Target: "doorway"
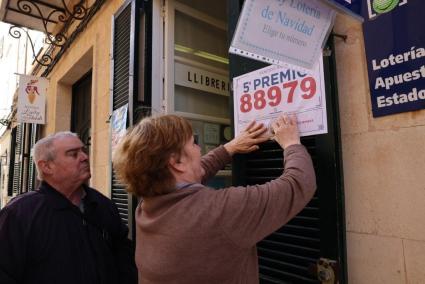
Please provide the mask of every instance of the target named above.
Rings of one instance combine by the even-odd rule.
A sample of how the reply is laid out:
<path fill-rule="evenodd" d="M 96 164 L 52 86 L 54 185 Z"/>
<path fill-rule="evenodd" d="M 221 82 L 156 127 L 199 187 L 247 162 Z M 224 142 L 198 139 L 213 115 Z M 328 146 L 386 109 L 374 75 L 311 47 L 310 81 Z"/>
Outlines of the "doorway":
<path fill-rule="evenodd" d="M 324 134 L 302 137 L 301 142 L 307 149 L 312 157 L 317 177 L 317 192 L 308 205 L 288 223 L 257 244 L 259 260 L 260 283 L 322 283 L 318 276 L 318 267 L 322 268 L 322 263 L 329 263 L 330 273 L 335 274 L 338 283 L 347 283 L 344 198 L 341 147 L 339 128 L 339 117 L 335 61 L 333 49 L 333 39 L 331 35 L 325 47 L 330 55 L 323 58 L 324 64 L 324 75 L 327 110 L 328 133 Z M 235 160 L 233 167 L 234 182 L 238 184 L 250 184 L 263 183 L 279 176 L 283 162 L 282 158 L 282 150 L 274 141 L 262 144 L 260 150 L 249 155 L 245 155 Z M 266 66 L 266 64 L 246 58 L 230 54 L 229 61 L 230 79 Z M 229 22 L 229 38 L 233 37 L 244 0 L 228 0 Z"/>
<path fill-rule="evenodd" d="M 87 148 L 87 153 L 90 153 L 91 137 L 91 99 L 92 77 L 92 72 L 90 71 L 86 74 L 72 86 L 72 97 L 71 120 L 71 131 L 78 134 L 80 138 L 83 143 Z"/>

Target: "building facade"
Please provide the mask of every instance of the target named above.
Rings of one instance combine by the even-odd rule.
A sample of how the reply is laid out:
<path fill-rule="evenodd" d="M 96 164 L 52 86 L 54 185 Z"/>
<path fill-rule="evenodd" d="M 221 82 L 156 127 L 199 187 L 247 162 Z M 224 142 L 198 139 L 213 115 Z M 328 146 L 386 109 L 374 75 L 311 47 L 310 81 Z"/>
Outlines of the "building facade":
<path fill-rule="evenodd" d="M 16 128 L 17 124 L 15 114 L 15 109 L 12 107 L 16 102 L 17 89 L 19 81 L 19 74 L 26 74 L 32 67 L 34 59 L 34 53 L 31 49 L 32 46 L 35 50 L 41 49 L 43 36 L 41 32 L 22 29 L 22 37 L 16 38 L 9 34 L 10 25 L 5 23 L 0 23 L 0 84 L 2 88 L 0 99 L 0 161 L 1 165 L 0 180 L 0 208 L 6 204 L 10 198 L 18 194 L 18 182 L 22 178 L 21 175 L 15 175 L 15 181 L 9 173 L 10 168 L 18 170 L 20 166 L 19 161 L 23 159 L 18 145 L 18 150 L 17 155 L 12 155 L 16 146 Z M 12 143 L 12 135 L 15 135 Z M 33 41 L 31 46 L 30 39 Z"/>

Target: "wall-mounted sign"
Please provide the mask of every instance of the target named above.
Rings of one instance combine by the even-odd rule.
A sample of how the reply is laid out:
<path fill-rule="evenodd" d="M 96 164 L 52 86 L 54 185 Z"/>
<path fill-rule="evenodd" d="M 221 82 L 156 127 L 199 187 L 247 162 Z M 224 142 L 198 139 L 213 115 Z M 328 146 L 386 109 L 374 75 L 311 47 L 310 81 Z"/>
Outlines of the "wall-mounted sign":
<path fill-rule="evenodd" d="M 127 121 L 128 104 L 125 104 L 125 105 L 113 111 L 113 113 L 111 117 L 111 148 L 113 154 L 117 146 L 126 133 L 127 125 L 126 123 Z"/>
<path fill-rule="evenodd" d="M 367 8 L 367 15 L 365 12 L 365 18 L 372 19 L 378 16 L 378 15 L 385 14 L 389 12 L 390 12 L 397 7 L 403 6 L 404 5 L 408 3 L 407 0 L 366 0 L 366 5 L 364 8 L 368 7 Z"/>
<path fill-rule="evenodd" d="M 46 99 L 48 84 L 48 79 L 34 76 L 24 75 L 21 74 L 19 78 L 19 82 L 17 114 L 17 121 L 22 123 L 26 123 L 45 124 L 45 109 Z"/>
<path fill-rule="evenodd" d="M 289 68 L 295 68 L 304 72 L 305 68 L 312 69 L 317 62 L 325 41 L 332 26 L 335 15 L 335 11 L 327 5 L 317 0 L 246 0 L 230 47 L 229 52 L 273 64 Z"/>
<path fill-rule="evenodd" d="M 217 94 L 229 96 L 230 86 L 228 77 L 223 75 L 207 71 L 202 69 L 187 65 L 175 62 L 175 84 L 178 85 L 195 89 Z"/>
<path fill-rule="evenodd" d="M 368 5 L 363 10 L 365 21 L 363 25 L 366 51 L 373 116 L 377 117 L 397 113 L 425 109 L 425 38 L 423 30 L 425 26 L 425 2 L 409 0 L 391 1 L 379 1 L 367 0 Z"/>
<path fill-rule="evenodd" d="M 297 116 L 299 129 L 302 136 L 327 133 L 327 123 L 325 93 L 325 88 L 323 76 L 323 61 L 321 56 L 319 62 L 310 74 L 278 66 L 269 66 L 241 76 L 234 78 L 234 109 L 235 135 L 240 134 L 253 119 L 266 125 L 270 126 L 271 121 L 283 113 L 295 113 Z"/>

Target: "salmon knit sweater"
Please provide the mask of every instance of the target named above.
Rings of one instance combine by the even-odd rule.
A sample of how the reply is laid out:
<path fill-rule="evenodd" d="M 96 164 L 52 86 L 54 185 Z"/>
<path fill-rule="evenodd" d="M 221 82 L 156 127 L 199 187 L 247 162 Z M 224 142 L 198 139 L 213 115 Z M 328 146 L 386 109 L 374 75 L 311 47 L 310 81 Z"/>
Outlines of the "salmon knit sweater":
<path fill-rule="evenodd" d="M 144 199 L 136 210 L 136 260 L 139 276 L 139 283 L 148 284 L 179 283 L 196 284 L 215 283 L 219 284 L 230 283 L 252 284 L 259 283 L 256 243 L 285 224 L 303 208 L 313 196 L 316 188 L 315 174 L 310 156 L 303 145 L 290 145 L 284 152 L 284 171 L 280 177 L 264 184 L 244 187 L 231 187 L 218 190 L 211 189 L 201 184 L 194 184 L 165 195 Z M 205 170 L 205 179 L 212 176 L 232 159 L 221 145 L 202 158 L 202 165 Z"/>

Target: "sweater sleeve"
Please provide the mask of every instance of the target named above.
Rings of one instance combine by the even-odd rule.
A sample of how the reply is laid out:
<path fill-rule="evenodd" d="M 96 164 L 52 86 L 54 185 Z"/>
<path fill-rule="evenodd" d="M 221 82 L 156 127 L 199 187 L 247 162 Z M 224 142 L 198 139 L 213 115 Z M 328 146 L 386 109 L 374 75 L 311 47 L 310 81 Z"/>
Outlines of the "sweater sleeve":
<path fill-rule="evenodd" d="M 204 177 L 203 175 L 202 182 L 203 184 L 210 178 L 214 176 L 217 172 L 225 167 L 225 165 L 231 162 L 231 157 L 224 147 L 224 146 L 221 145 L 219 146 L 202 157 L 201 161 L 201 165 L 205 172 Z"/>
<path fill-rule="evenodd" d="M 316 188 L 316 180 L 313 165 L 310 156 L 304 146 L 300 145 L 293 145 L 288 147 L 284 152 L 284 170 L 282 175 L 278 178 L 264 184 L 244 187 L 233 187 L 221 190 L 216 195 L 215 204 L 215 208 L 219 213 L 222 229 L 224 233 L 232 242 L 241 247 L 251 247 L 268 235 L 275 231 L 286 223 L 304 208 L 313 196 Z"/>

